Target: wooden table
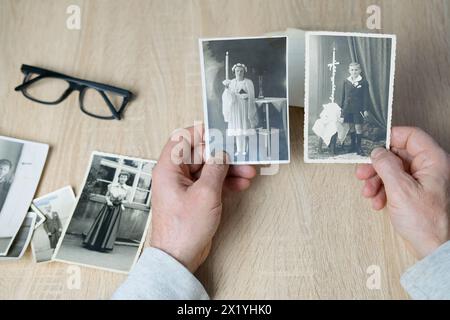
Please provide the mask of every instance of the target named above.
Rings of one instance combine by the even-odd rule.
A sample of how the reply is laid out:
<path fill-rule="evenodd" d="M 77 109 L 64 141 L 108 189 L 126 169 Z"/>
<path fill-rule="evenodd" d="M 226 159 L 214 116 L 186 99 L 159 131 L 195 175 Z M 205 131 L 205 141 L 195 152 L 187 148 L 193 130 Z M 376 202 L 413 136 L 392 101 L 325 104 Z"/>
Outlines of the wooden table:
<path fill-rule="evenodd" d="M 450 1 L 432 0 L 339 1 L 237 0 L 218 1 L 182 0 L 159 1 L 1 0 L 0 5 L 0 91 L 1 105 L 0 134 L 48 143 L 51 149 L 37 197 L 67 185 L 73 186 L 78 194 L 91 152 L 95 150 L 156 159 L 172 130 L 203 119 L 198 44 L 198 37 L 255 36 L 292 27 L 314 30 L 366 31 L 367 5 L 380 4 L 382 16 L 382 33 L 397 33 L 398 39 L 393 118 L 393 125 L 417 125 L 429 131 L 446 150 L 450 151 L 450 34 Z M 415 262 L 402 241 L 394 232 L 385 213 L 374 213 L 360 195 L 361 184 L 353 177 L 355 165 L 306 165 L 303 161 L 303 109 L 290 108 L 291 164 L 281 166 L 278 175 L 257 177 L 251 189 L 226 201 L 222 224 L 215 239 L 212 254 L 197 274 L 213 298 L 408 298 L 399 283 L 400 275 Z M 88 117 L 80 111 L 76 94 L 55 108 L 34 104 L 12 89 L 23 80 L 19 68 L 23 62 L 76 76 L 127 88 L 139 96 L 130 106 L 123 121 L 101 121 Z M 33 265 L 29 251 L 21 261 L 0 263 L 0 298 L 108 299 L 123 279 L 123 275 L 81 268 L 81 287 L 77 289 L 70 286 L 68 265 L 57 263 Z M 81 30 L 66 29 L 66 7 L 75 3 L 81 7 Z M 369 267 L 375 265 L 381 272 L 380 290 L 370 290 L 366 285 Z"/>

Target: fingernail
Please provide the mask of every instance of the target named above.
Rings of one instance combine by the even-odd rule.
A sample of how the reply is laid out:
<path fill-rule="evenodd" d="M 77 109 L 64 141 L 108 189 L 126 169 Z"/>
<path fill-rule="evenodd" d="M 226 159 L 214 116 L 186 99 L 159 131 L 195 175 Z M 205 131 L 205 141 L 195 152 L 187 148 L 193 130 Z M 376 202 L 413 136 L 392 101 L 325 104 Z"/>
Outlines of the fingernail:
<path fill-rule="evenodd" d="M 378 158 L 381 155 L 387 151 L 385 148 L 382 148 L 378 147 L 380 148 L 375 148 L 371 153 L 371 158 L 374 159 Z"/>

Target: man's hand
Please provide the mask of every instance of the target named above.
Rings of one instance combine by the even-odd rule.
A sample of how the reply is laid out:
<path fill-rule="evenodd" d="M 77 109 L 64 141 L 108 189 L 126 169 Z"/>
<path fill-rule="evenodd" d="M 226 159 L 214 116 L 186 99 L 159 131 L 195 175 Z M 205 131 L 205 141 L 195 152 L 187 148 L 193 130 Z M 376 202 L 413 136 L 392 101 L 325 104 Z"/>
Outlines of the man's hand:
<path fill-rule="evenodd" d="M 391 138 L 391 151 L 381 148 L 375 149 L 372 153 L 372 165 L 359 165 L 356 172 L 357 178 L 365 181 L 362 193 L 364 197 L 371 199 L 373 209 L 380 210 L 387 206 L 393 227 L 407 242 L 418 259 L 422 259 L 450 239 L 449 219 L 450 209 L 450 157 L 430 136 L 418 128 L 402 127 L 393 127 Z"/>
<path fill-rule="evenodd" d="M 152 207 L 152 224 L 151 245 L 166 252 L 187 267 L 191 272 L 195 272 L 208 256 L 210 250 L 212 239 L 219 225 L 222 209 L 222 191 L 241 191 L 247 189 L 250 185 L 251 180 L 256 174 L 255 168 L 251 166 L 228 166 L 227 157 L 224 153 L 217 157 L 208 159 L 208 163 L 204 163 L 203 153 L 204 147 L 203 130 L 201 126 L 184 129 L 185 136 L 180 139 L 180 135 L 175 132 L 177 139 L 168 141 L 153 172 Z M 185 154 L 181 155 L 176 151 L 181 145 L 183 151 L 189 151 L 193 154 Z M 195 157 L 199 159 L 199 163 L 186 164 Z"/>

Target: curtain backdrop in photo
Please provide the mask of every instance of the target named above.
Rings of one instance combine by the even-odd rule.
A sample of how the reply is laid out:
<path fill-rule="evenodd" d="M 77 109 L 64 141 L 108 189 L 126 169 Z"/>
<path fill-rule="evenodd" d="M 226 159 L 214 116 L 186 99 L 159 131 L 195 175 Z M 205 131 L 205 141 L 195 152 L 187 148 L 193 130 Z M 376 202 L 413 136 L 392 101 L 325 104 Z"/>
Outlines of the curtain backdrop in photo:
<path fill-rule="evenodd" d="M 331 89 L 331 72 L 327 65 L 332 62 L 333 47 L 336 47 L 336 59 L 339 63 L 337 69 L 335 81 L 336 83 L 335 102 L 339 103 L 342 93 L 342 84 L 345 78 L 349 77 L 348 68 L 349 64 L 354 61 L 360 63 L 363 71 L 362 74 L 368 82 L 370 87 L 370 91 L 371 105 L 367 106 L 370 115 L 369 122 L 385 130 L 387 125 L 389 96 L 392 39 L 386 38 L 353 37 L 339 36 L 311 36 L 310 40 L 309 55 L 309 107 L 310 111 L 309 124 L 310 130 L 318 117 L 324 104 L 330 102 Z"/>

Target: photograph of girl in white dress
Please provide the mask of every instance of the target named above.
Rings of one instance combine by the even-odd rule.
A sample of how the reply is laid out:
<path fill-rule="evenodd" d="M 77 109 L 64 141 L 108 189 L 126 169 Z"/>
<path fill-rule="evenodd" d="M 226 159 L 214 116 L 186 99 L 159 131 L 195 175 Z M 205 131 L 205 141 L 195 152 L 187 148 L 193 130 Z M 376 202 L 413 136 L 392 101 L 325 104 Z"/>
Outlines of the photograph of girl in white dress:
<path fill-rule="evenodd" d="M 152 171 L 157 162 L 146 160 L 94 152 L 91 161 L 83 188 L 67 227 L 62 236 L 54 255 L 54 260 L 72 263 L 120 272 L 128 272 L 134 264 L 142 247 L 145 236 L 150 220 Z"/>
<path fill-rule="evenodd" d="M 306 32 L 306 74 L 307 94 L 305 98 L 305 162 L 339 162 L 343 163 L 370 162 L 370 152 L 377 147 L 389 147 L 390 126 L 392 109 L 393 85 L 395 54 L 395 36 L 390 35 L 317 32 Z"/>
<path fill-rule="evenodd" d="M 230 157 L 232 163 L 281 163 L 289 161 L 288 107 L 287 72 L 287 41 L 285 37 L 267 38 L 200 39 L 204 106 L 206 128 L 205 132 L 208 154 L 223 150 L 227 152 Z"/>
<path fill-rule="evenodd" d="M 246 136 L 254 135 L 258 119 L 255 101 L 255 92 L 252 80 L 245 78 L 245 73 L 247 72 L 247 68 L 244 64 L 238 63 L 232 67 L 232 72 L 235 76 L 235 78 L 231 80 L 224 80 L 223 83 L 225 87 L 222 97 L 222 104 L 224 120 L 228 124 L 227 131 L 227 136 L 234 136 L 236 148 L 235 156 L 246 156 Z"/>

